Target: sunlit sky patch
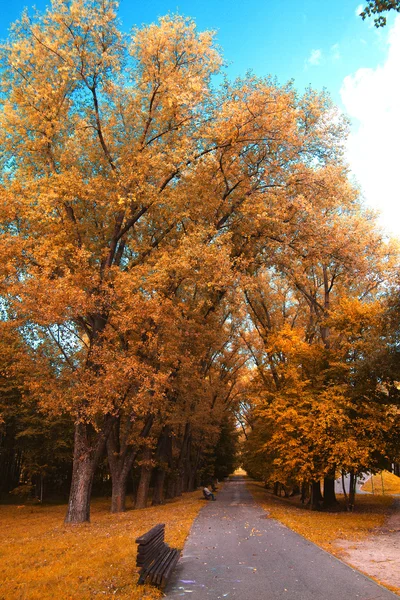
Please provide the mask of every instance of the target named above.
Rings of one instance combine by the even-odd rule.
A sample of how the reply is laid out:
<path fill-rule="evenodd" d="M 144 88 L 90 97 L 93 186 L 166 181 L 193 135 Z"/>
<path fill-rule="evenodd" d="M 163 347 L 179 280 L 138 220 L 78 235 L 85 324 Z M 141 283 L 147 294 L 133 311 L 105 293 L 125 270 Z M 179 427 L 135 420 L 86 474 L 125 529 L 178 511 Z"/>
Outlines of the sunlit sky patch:
<path fill-rule="evenodd" d="M 358 15 L 363 4 L 353 0 L 337 0 L 331 3 L 318 0 L 287 0 L 283 2 L 268 0 L 205 0 L 201 1 L 147 0 L 141 3 L 130 0 L 122 0 L 119 13 L 124 31 L 129 31 L 132 26 L 152 22 L 166 13 L 178 13 L 195 18 L 200 30 L 213 29 L 217 31 L 217 39 L 227 63 L 227 75 L 232 78 L 243 75 L 249 70 L 260 76 L 273 75 L 282 83 L 293 79 L 296 87 L 301 91 L 310 84 L 317 89 L 327 88 L 335 102 L 352 119 L 352 131 L 348 145 L 348 160 L 369 205 L 382 212 L 381 223 L 386 230 L 400 236 L 400 189 L 397 181 L 398 143 L 400 136 L 400 16 L 389 14 L 387 28 L 376 29 L 371 21 L 362 21 Z M 18 18 L 25 6 L 31 7 L 30 0 L 0 0 L 0 38 L 7 38 L 9 25 Z M 49 3 L 44 0 L 33 2 L 41 12 Z"/>

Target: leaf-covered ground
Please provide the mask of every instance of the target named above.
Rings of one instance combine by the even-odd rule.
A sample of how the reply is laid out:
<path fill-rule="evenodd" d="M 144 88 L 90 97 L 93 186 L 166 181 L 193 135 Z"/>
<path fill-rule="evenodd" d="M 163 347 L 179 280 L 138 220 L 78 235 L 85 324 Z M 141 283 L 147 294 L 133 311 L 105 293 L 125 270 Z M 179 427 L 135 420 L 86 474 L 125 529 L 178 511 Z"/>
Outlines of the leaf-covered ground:
<path fill-rule="evenodd" d="M 137 586 L 136 551 L 135 538 L 159 522 L 166 523 L 166 541 L 173 547 L 182 548 L 194 519 L 204 503 L 198 490 L 161 506 L 129 511 L 118 515 L 109 514 L 109 500 L 97 499 L 92 502 L 91 524 L 75 526 L 64 526 L 63 521 L 66 510 L 66 505 L 50 506 L 0 506 L 0 600 L 85 600 L 95 598 L 107 599 L 112 598 L 135 600 L 151 600 L 161 597 L 161 592 L 148 586 Z"/>
<path fill-rule="evenodd" d="M 383 472 L 373 476 L 366 482 L 362 488 L 363 491 L 371 492 L 377 494 L 400 494 L 400 477 L 397 476 L 387 471 L 383 471 Z"/>
<path fill-rule="evenodd" d="M 301 505 L 298 497 L 286 499 L 276 497 L 266 491 L 262 484 L 249 481 L 248 486 L 256 500 L 269 512 L 270 516 L 282 522 L 290 528 L 333 554 L 338 554 L 332 542 L 338 539 L 346 539 L 357 540 L 367 537 L 372 530 L 383 525 L 393 500 L 390 496 L 359 495 L 356 499 L 355 512 L 346 512 L 343 499 L 339 496 L 339 510 L 335 512 L 327 512 L 311 511 Z"/>

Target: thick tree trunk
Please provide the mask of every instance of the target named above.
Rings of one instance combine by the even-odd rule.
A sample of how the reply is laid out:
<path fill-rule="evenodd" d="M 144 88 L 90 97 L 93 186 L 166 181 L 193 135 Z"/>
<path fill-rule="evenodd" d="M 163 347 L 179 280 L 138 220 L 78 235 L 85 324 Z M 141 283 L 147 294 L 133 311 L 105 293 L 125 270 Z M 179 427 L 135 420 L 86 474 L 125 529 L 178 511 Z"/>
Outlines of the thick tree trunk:
<path fill-rule="evenodd" d="M 301 487 L 301 503 L 304 504 L 308 496 L 309 492 L 309 484 L 302 482 Z"/>
<path fill-rule="evenodd" d="M 112 483 L 111 513 L 125 512 L 126 508 L 126 491 L 128 479 L 130 473 L 134 462 L 139 452 L 139 446 L 133 446 L 127 443 L 131 431 L 131 427 L 121 427 L 121 422 L 119 418 L 109 436 L 107 442 L 107 447 L 108 459 Z M 148 436 L 153 423 L 154 417 L 150 414 L 146 419 L 142 430 L 138 438 L 142 439 Z"/>
<path fill-rule="evenodd" d="M 165 469 L 161 466 L 158 466 L 156 472 L 152 503 L 153 506 L 162 504 L 164 501 L 164 485 L 166 473 Z"/>
<path fill-rule="evenodd" d="M 177 494 L 176 495 L 177 479 L 177 474 L 176 470 L 173 470 L 168 473 L 166 488 L 166 498 L 169 499 L 175 498 Z"/>
<path fill-rule="evenodd" d="M 338 504 L 335 493 L 335 480 L 334 476 L 326 477 L 324 479 L 324 487 L 323 508 L 328 509 L 336 507 Z"/>
<path fill-rule="evenodd" d="M 102 429 L 96 433 L 91 425 L 83 423 L 76 424 L 75 428 L 73 465 L 72 478 L 67 512 L 65 520 L 66 523 L 80 523 L 90 521 L 90 503 L 93 479 L 95 471 L 100 459 L 104 452 L 107 439 L 113 425 L 115 418 L 108 415 L 104 419 L 104 423 Z"/>
<path fill-rule="evenodd" d="M 112 477 L 112 487 L 111 510 L 112 513 L 117 513 L 126 511 L 126 494 L 127 482 L 129 471 L 123 469 L 117 473 L 115 471 Z"/>
<path fill-rule="evenodd" d="M 311 510 L 320 510 L 323 499 L 321 492 L 321 490 L 320 481 L 314 481 L 312 482 L 311 483 L 311 497 L 310 502 L 311 506 Z"/>
<path fill-rule="evenodd" d="M 84 459 L 74 464 L 73 477 L 70 492 L 67 514 L 65 520 L 66 523 L 81 523 L 90 521 L 90 503 L 93 478 L 95 469 L 93 463 L 90 459 Z"/>
<path fill-rule="evenodd" d="M 90 521 L 90 502 L 93 479 L 96 466 L 93 454 L 93 450 L 88 442 L 87 429 L 87 425 L 80 423 L 75 426 L 73 469 L 69 500 L 67 514 L 65 520 L 66 523 L 80 523 Z"/>
<path fill-rule="evenodd" d="M 150 482 L 152 470 L 152 466 L 151 462 L 152 452 L 150 448 L 146 447 L 143 452 L 142 461 L 141 474 L 137 492 L 135 508 L 146 508 Z"/>

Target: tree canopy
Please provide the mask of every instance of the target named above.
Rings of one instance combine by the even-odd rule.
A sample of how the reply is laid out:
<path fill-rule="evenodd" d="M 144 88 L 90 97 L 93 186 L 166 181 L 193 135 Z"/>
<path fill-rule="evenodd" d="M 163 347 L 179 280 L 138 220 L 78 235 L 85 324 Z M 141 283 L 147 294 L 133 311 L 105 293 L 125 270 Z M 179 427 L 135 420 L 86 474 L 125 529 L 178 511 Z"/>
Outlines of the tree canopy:
<path fill-rule="evenodd" d="M 358 189 L 350 182 L 342 151 L 348 126 L 325 94 L 308 89 L 302 96 L 291 86 L 250 74 L 233 82 L 214 83 L 223 63 L 211 32 L 198 32 L 192 19 L 169 15 L 126 36 L 119 31 L 116 1 L 55 0 L 45 14 L 30 18 L 26 12 L 14 26 L 1 55 L 0 142 L 2 167 L 0 183 L 0 292 L 4 313 L 3 325 L 19 344 L 15 357 L 22 396 L 50 418 L 69 420 L 75 427 L 72 481 L 67 522 L 88 521 L 92 484 L 106 448 L 113 485 L 113 510 L 124 509 L 127 478 L 134 466 L 141 472 L 136 506 L 145 504 L 149 483 L 154 482 L 154 503 L 194 486 L 197 473 L 225 472 L 222 463 L 233 464 L 234 437 L 231 418 L 248 399 L 257 406 L 255 418 L 267 424 L 261 437 L 272 439 L 274 456 L 279 450 L 277 438 L 268 433 L 275 418 L 289 420 L 306 430 L 310 465 L 321 449 L 307 438 L 319 430 L 335 451 L 318 467 L 301 467 L 289 457 L 307 480 L 326 474 L 337 463 L 348 469 L 350 464 L 338 457 L 343 439 L 324 433 L 325 415 L 334 409 L 345 424 L 354 398 L 352 356 L 366 356 L 366 348 L 358 349 L 358 323 L 350 320 L 354 310 L 365 320 L 377 318 L 380 286 L 391 277 L 397 251 L 377 231 L 373 216 L 363 209 Z M 318 425 L 316 429 L 307 416 L 311 405 Z M 289 437 L 280 436 L 279 443 L 294 449 Z M 349 318 L 355 332 L 342 333 Z"/>

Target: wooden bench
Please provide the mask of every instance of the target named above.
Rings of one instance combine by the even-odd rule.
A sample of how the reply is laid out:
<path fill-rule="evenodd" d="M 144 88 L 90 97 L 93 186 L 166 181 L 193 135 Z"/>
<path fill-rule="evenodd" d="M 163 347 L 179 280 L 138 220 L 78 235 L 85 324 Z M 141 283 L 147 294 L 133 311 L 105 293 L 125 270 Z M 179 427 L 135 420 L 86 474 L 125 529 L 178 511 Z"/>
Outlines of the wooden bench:
<path fill-rule="evenodd" d="M 136 566 L 141 568 L 138 584 L 144 584 L 148 578 L 151 584 L 163 589 L 171 575 L 174 568 L 179 560 L 180 552 L 178 549 L 171 548 L 164 542 L 165 528 L 165 524 L 158 524 L 146 533 L 136 539 L 138 545 L 138 549 Z"/>

